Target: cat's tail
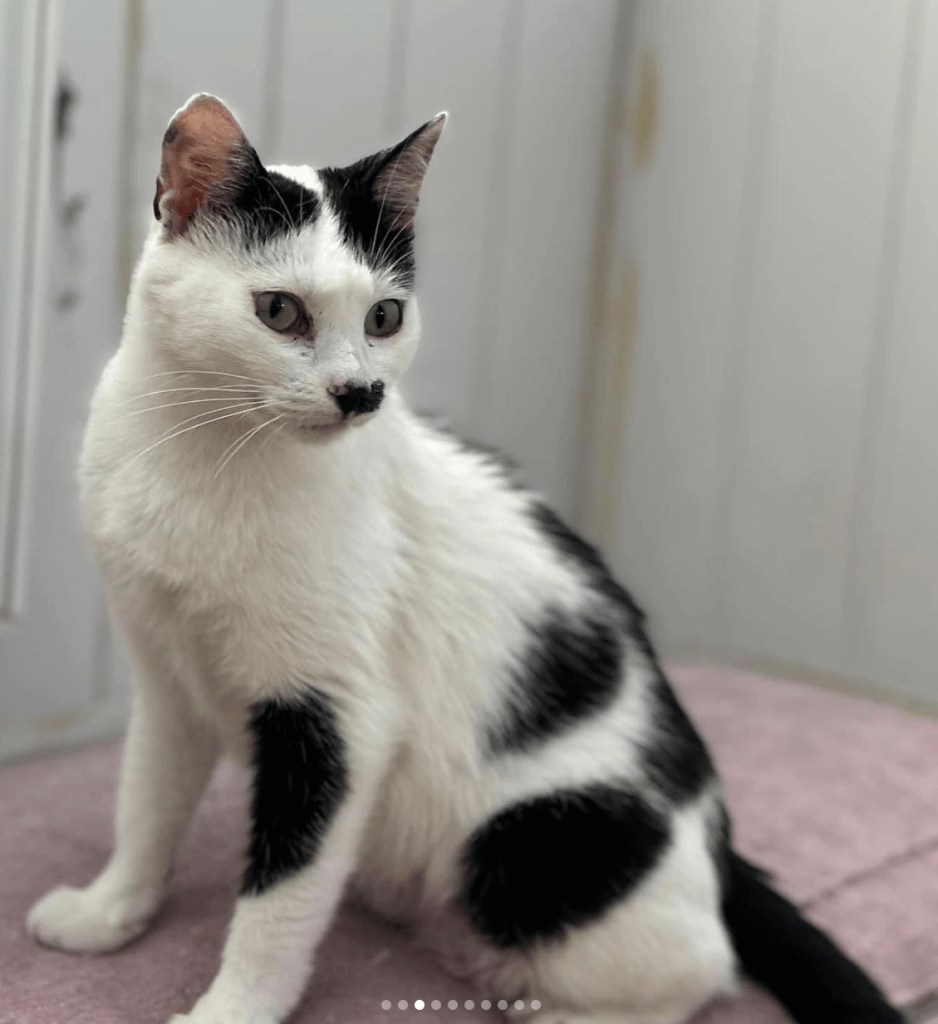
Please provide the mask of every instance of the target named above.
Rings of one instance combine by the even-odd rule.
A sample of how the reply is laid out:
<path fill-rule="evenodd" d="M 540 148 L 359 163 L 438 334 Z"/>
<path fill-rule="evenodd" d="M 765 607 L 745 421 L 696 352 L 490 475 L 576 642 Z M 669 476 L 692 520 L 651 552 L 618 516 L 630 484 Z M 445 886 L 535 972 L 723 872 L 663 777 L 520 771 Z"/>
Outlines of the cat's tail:
<path fill-rule="evenodd" d="M 797 908 L 772 888 L 765 873 L 730 850 L 728 854 L 728 874 L 723 910 L 729 932 L 744 972 L 774 995 L 798 1024 L 903 1024 L 905 1017 L 890 1005 L 881 991 L 859 966 L 849 960 L 831 939 L 804 918 Z"/>

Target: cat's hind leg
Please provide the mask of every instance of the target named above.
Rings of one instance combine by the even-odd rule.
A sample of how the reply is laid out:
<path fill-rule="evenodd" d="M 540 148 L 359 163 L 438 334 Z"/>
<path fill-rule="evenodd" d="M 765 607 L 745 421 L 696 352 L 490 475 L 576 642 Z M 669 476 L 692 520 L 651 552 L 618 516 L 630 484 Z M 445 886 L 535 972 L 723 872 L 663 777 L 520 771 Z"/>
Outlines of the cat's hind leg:
<path fill-rule="evenodd" d="M 626 894 L 598 910 L 599 857 L 592 857 L 579 874 L 557 870 L 550 855 L 538 864 L 532 856 L 526 872 L 535 882 L 527 888 L 524 873 L 502 858 L 498 871 L 486 870 L 469 890 L 476 922 L 489 927 L 502 946 L 501 957 L 478 958 L 480 988 L 500 999 L 540 1002 L 542 1009 L 518 1017 L 529 1024 L 682 1024 L 713 997 L 737 991 L 737 961 L 721 915 L 719 878 L 708 845 L 706 803 L 704 799 L 673 814 L 665 843 L 636 885 Z M 543 849 L 552 853 L 565 834 L 572 831 L 593 841 L 586 828 L 558 803 L 555 818 L 540 828 Z M 590 895 L 598 895 L 590 922 L 565 924 L 560 935 L 551 922 L 563 923 L 571 907 L 583 907 Z M 508 921 L 506 906 L 516 927 L 520 921 L 533 937 L 516 945 L 506 924 L 499 933 L 494 927 Z M 498 834 L 499 842 L 515 842 L 507 818 Z M 629 855 L 629 836 L 615 847 L 617 859 Z M 637 815 L 628 834 L 641 839 Z M 587 804 L 581 799 L 580 817 Z"/>

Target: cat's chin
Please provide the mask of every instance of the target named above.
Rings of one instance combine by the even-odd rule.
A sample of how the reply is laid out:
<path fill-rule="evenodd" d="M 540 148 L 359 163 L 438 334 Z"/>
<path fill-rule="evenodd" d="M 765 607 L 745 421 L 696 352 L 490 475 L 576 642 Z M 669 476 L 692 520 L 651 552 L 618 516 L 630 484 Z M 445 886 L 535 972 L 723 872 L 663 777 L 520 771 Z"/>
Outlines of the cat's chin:
<path fill-rule="evenodd" d="M 347 431 L 350 425 L 347 421 L 337 423 L 320 425 L 312 424 L 295 424 L 292 429 L 293 437 L 303 443 L 322 443 L 336 438 Z"/>

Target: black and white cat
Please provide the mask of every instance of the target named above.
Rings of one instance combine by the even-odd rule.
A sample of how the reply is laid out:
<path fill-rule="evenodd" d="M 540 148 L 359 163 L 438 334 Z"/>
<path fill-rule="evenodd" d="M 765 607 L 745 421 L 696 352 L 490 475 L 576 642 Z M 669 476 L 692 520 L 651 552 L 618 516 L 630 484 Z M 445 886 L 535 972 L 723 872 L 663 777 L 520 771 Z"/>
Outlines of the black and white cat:
<path fill-rule="evenodd" d="M 870 981 L 732 851 L 719 783 L 705 749 L 662 674 L 638 610 L 595 551 L 491 459 L 425 424 L 408 410 L 397 389 L 420 338 L 412 243 L 419 188 L 446 118 L 438 115 L 395 147 L 343 169 L 265 168 L 226 106 L 203 93 L 177 112 L 165 134 L 152 225 L 131 289 L 124 336 L 94 396 L 80 468 L 87 527 L 106 580 L 110 609 L 132 652 L 137 690 L 118 797 L 115 853 L 101 875 L 85 889 L 58 888 L 34 906 L 27 924 L 38 941 L 71 951 L 114 950 L 142 932 L 160 904 L 176 847 L 219 756 L 232 756 L 254 767 L 249 862 L 216 979 L 191 1011 L 171 1020 L 196 1024 L 280 1024 L 298 1002 L 340 899 L 349 891 L 394 921 L 409 922 L 449 965 L 496 999 L 523 1000 L 534 1024 L 678 1024 L 718 993 L 733 992 L 740 970 L 768 986 L 803 1024 L 882 1024 L 901 1020 Z"/>

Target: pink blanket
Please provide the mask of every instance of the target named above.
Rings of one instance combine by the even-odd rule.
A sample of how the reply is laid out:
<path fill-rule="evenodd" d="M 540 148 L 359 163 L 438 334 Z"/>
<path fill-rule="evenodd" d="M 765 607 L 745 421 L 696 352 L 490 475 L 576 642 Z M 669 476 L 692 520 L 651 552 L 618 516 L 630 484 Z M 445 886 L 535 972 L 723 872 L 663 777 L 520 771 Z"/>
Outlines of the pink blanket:
<path fill-rule="evenodd" d="M 900 1004 L 919 1006 L 917 1020 L 938 1020 L 938 764 L 938 722 L 798 685 L 725 670 L 685 668 L 672 672 L 679 692 L 713 749 L 724 779 L 741 851 L 776 872 L 781 887 L 867 967 Z M 181 853 L 169 901 L 152 931 L 124 951 L 106 957 L 84 958 L 38 948 L 24 935 L 23 918 L 32 901 L 54 884 L 89 881 L 107 858 L 119 749 L 111 745 L 9 767 L 0 773 L 0 1024 L 162 1024 L 171 1013 L 186 1009 L 212 978 L 237 884 L 244 842 L 243 781 L 232 768 L 219 772 Z M 434 1020 L 501 1024 L 498 1008 L 481 1009 L 478 993 L 444 975 L 431 960 L 411 948 L 406 937 L 363 915 L 345 911 L 322 946 L 314 980 L 292 1024 L 402 1024 Z M 754 991 L 737 1000 L 709 1008 L 694 1024 L 784 1024 L 786 1016 L 768 997 Z"/>

